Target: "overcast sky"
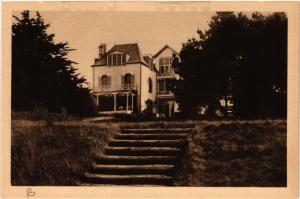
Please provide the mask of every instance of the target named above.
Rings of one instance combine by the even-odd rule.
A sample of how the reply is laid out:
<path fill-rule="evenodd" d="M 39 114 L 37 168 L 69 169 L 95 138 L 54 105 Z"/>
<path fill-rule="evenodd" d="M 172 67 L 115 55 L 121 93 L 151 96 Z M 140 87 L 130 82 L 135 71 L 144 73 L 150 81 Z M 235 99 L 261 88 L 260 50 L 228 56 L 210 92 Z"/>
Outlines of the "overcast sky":
<path fill-rule="evenodd" d="M 71 48 L 78 49 L 70 53 L 69 58 L 79 64 L 76 66 L 81 74 L 91 83 L 92 79 L 92 68 L 90 67 L 93 63 L 94 58 L 98 56 L 98 47 L 99 43 L 106 43 L 108 51 L 114 44 L 133 43 L 138 42 L 143 54 L 154 54 L 166 44 L 167 44 L 179 52 L 181 48 L 182 43 L 193 37 L 197 37 L 196 33 L 197 29 L 203 30 L 207 29 L 208 22 L 214 13 L 204 12 L 137 12 L 122 12 L 118 11 L 114 12 L 98 12 L 90 11 L 86 12 L 82 11 L 44 11 L 40 12 L 46 23 L 51 23 L 47 33 L 55 33 L 55 42 L 68 41 Z"/>

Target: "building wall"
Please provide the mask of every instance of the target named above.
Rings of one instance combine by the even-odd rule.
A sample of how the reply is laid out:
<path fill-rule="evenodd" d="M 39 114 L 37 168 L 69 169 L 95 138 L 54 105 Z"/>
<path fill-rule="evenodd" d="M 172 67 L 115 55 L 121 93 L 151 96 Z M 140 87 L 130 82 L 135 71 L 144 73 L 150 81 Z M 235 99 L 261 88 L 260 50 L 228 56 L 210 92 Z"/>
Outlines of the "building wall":
<path fill-rule="evenodd" d="M 154 102 L 156 98 L 156 92 L 157 86 L 156 88 L 157 83 L 156 78 L 156 73 L 155 71 L 151 71 L 148 67 L 142 66 L 142 77 L 141 82 L 141 108 L 142 112 L 145 108 L 146 110 L 146 104 L 145 102 L 149 99 L 153 101 Z M 152 80 L 152 93 L 148 93 L 149 89 L 148 79 L 151 78 Z"/>
<path fill-rule="evenodd" d="M 134 76 L 134 84 L 137 85 L 138 105 L 139 108 L 140 106 L 140 99 L 141 89 L 140 84 L 141 86 L 140 70 L 141 66 L 143 68 L 145 67 L 140 65 L 142 64 L 127 64 L 123 66 L 99 66 L 93 67 L 93 91 L 95 94 L 99 92 L 97 90 L 99 83 L 99 79 L 102 75 L 106 75 L 110 77 L 111 78 L 110 83 L 111 83 L 110 88 L 115 91 L 120 90 L 122 85 L 122 76 L 123 76 L 127 73 L 133 74 Z"/>

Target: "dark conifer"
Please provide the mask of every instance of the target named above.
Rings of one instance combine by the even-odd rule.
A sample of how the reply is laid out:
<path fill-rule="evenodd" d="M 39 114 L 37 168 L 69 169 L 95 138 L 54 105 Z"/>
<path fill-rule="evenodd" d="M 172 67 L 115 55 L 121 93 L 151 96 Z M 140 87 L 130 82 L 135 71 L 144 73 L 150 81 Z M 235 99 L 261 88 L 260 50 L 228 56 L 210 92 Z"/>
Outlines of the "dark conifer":
<path fill-rule="evenodd" d="M 66 109 L 70 114 L 83 115 L 94 113 L 94 107 L 92 98 L 89 89 L 85 87 L 87 83 L 85 78 L 79 75 L 73 65 L 76 63 L 68 59 L 67 55 L 70 51 L 75 50 L 70 48 L 67 42 L 54 43 L 54 34 L 47 34 L 47 28 L 51 25 L 45 23 L 39 12 L 36 12 L 36 17 L 31 17 L 29 11 L 23 11 L 20 18 L 13 16 L 15 21 L 12 26 L 12 108 L 15 110 L 30 110 L 36 106 L 41 105 L 51 112 L 57 112 Z"/>

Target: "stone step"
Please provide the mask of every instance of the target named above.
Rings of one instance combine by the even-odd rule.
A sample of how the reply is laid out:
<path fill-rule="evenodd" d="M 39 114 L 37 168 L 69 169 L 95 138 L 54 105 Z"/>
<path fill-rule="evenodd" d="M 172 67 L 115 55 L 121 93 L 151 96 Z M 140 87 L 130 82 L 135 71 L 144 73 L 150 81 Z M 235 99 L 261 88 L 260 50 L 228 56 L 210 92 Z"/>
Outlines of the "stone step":
<path fill-rule="evenodd" d="M 185 128 L 191 129 L 195 127 L 195 124 L 185 124 L 187 123 L 183 124 L 175 123 L 175 120 L 174 123 L 171 125 L 153 124 L 152 125 L 142 126 L 139 125 L 138 127 L 134 126 L 126 125 L 120 125 L 120 128 L 123 129 L 142 129 L 140 128 L 145 129 L 179 129 L 177 128 L 182 129 L 180 128 L 187 129 Z M 166 124 L 170 123 L 167 121 L 166 121 Z"/>
<path fill-rule="evenodd" d="M 114 139 L 110 141 L 109 140 L 108 146 L 125 147 L 183 147 L 186 143 L 186 141 L 182 140 L 118 140 Z"/>
<path fill-rule="evenodd" d="M 147 165 L 112 165 L 98 164 L 94 164 L 92 170 L 93 173 L 110 174 L 119 175 L 138 174 L 159 174 L 170 175 L 174 172 L 175 166 L 173 165 L 163 165 L 159 164 Z"/>
<path fill-rule="evenodd" d="M 127 187 L 130 185 L 122 184 L 101 184 L 85 183 L 79 183 L 78 186 L 92 186 L 107 187 Z M 151 184 L 133 184 L 129 186 L 140 187 L 145 187 L 149 186 L 154 187 L 171 186 L 170 185 L 166 185 L 152 184 Z"/>
<path fill-rule="evenodd" d="M 110 155 L 120 155 L 131 156 L 129 155 L 136 156 L 142 156 L 146 155 L 157 156 L 171 155 L 172 156 L 176 155 L 180 155 L 182 151 L 180 148 L 168 147 L 111 147 L 109 146 L 105 148 L 105 154 Z"/>
<path fill-rule="evenodd" d="M 128 165 L 133 164 L 137 165 L 137 164 L 141 165 L 148 164 L 176 164 L 178 161 L 178 157 L 176 156 L 126 156 L 108 155 L 100 155 L 96 158 L 96 162 L 100 164 L 119 164 Z"/>
<path fill-rule="evenodd" d="M 191 130 L 191 128 L 156 128 L 140 129 L 131 129 L 127 128 L 129 129 L 123 129 L 122 128 L 121 133 L 133 133 L 148 134 L 148 133 L 152 134 L 157 133 L 161 134 L 170 133 L 189 133 Z"/>
<path fill-rule="evenodd" d="M 172 185 L 172 177 L 164 175 L 108 175 L 102 174 L 86 173 L 85 176 L 85 180 L 87 183 L 100 184 L 106 184 L 127 185 L 139 185 L 144 184 L 153 185 L 151 184 L 160 185 Z"/>
<path fill-rule="evenodd" d="M 186 139 L 187 135 L 188 134 L 181 133 L 177 133 L 159 134 L 146 134 L 128 133 L 119 133 L 114 135 L 114 138 L 120 140 L 169 140 L 182 139 Z"/>

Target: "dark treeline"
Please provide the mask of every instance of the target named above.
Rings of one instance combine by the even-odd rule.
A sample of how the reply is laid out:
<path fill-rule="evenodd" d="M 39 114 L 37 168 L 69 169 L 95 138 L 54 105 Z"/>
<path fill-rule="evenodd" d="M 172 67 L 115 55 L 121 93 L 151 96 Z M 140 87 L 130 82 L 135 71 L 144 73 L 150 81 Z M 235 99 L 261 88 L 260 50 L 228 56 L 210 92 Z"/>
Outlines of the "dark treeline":
<path fill-rule="evenodd" d="M 251 17 L 242 13 L 224 12 L 219 12 L 210 19 L 208 31 L 197 31 L 199 38 L 191 39 L 184 43 L 179 56 L 174 59 L 173 66 L 181 78 L 174 83 L 174 90 L 176 99 L 179 103 L 182 113 L 189 115 L 196 113 L 198 106 L 208 105 L 208 113 L 213 113 L 219 106 L 219 99 L 223 97 L 226 101 L 228 97 L 232 98 L 234 104 L 233 108 L 233 112 L 235 116 L 242 118 L 286 117 L 287 107 L 287 16 L 283 13 L 273 13 L 266 16 L 259 13 L 253 13 Z"/>
<path fill-rule="evenodd" d="M 73 66 L 75 63 L 67 58 L 68 53 L 73 50 L 69 47 L 68 43 L 54 43 L 54 34 L 48 34 L 47 29 L 50 25 L 45 23 L 38 11 L 35 18 L 31 17 L 29 11 L 23 11 L 20 18 L 14 16 L 15 22 L 12 26 L 12 110 L 32 110 L 35 106 L 40 106 L 51 112 L 60 112 L 64 110 L 70 114 L 82 116 L 93 114 L 96 109 L 90 94 L 90 89 L 84 87 L 86 83 L 86 79 L 82 77 L 78 74 Z"/>

